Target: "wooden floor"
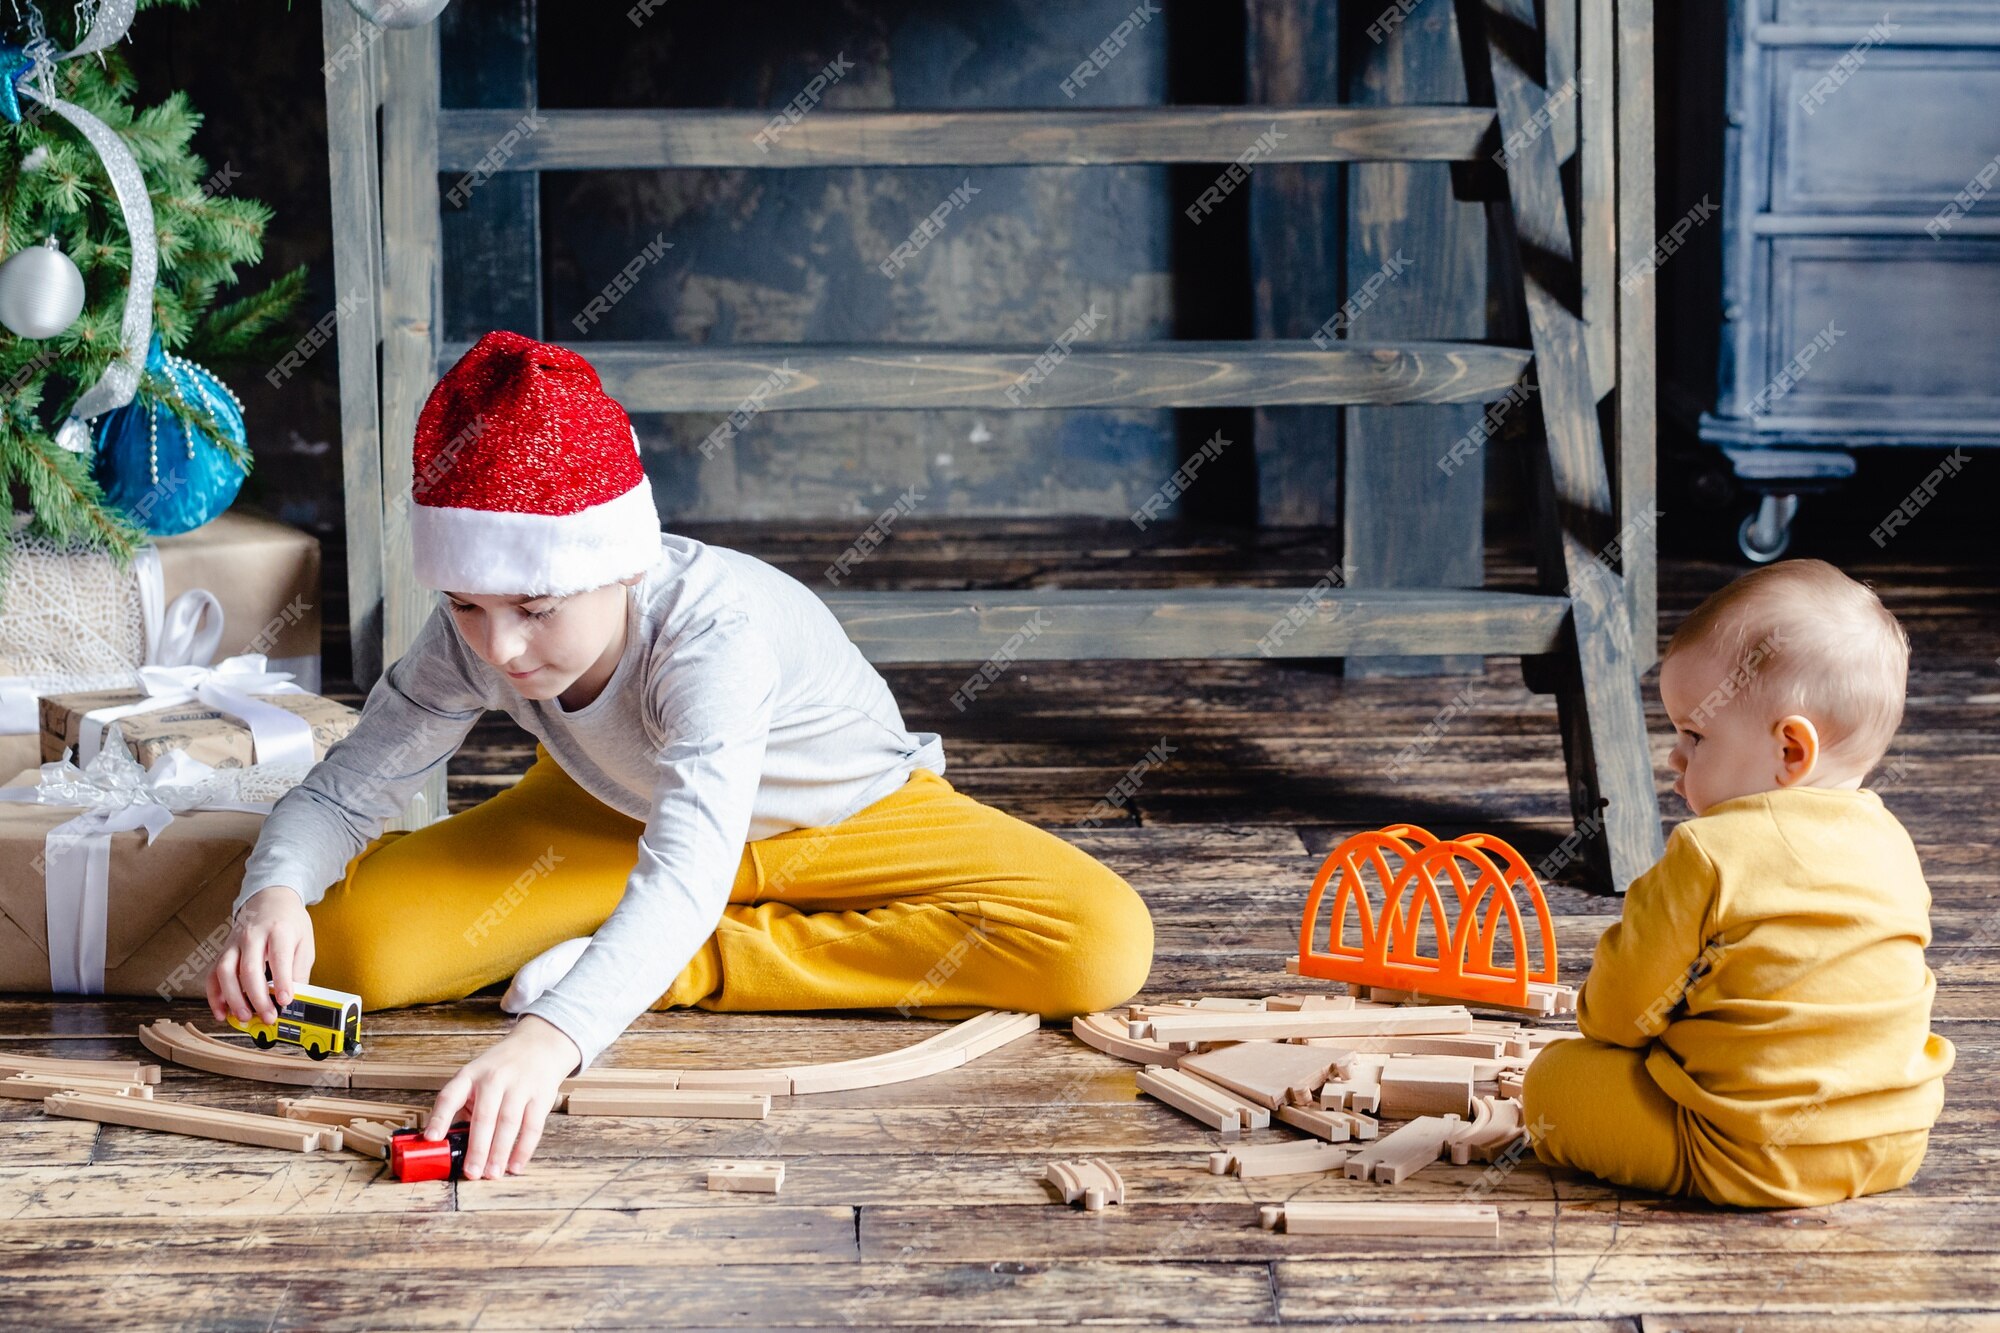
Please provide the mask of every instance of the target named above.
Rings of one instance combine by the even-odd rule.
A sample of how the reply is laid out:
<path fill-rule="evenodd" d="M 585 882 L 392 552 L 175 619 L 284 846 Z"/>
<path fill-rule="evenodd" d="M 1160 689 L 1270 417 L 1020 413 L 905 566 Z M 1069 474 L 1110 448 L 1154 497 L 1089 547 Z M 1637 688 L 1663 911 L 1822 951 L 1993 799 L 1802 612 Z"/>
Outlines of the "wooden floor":
<path fill-rule="evenodd" d="M 765 1124 L 554 1118 L 527 1174 L 498 1181 L 400 1185 L 357 1155 L 290 1155 L 43 1116 L 34 1102 L 0 1103 L 0 1328 L 559 1328 L 1094 1323 L 1381 1328 L 1417 1321 L 1637 1329 L 1834 1328 L 2000 1328 L 2000 1077 L 2000 932 L 1994 928 L 2000 606 L 1990 569 L 1940 562 L 1870 571 L 1917 642 L 1910 711 L 1883 795 L 1917 837 L 1934 892 L 1936 1025 L 1959 1053 L 1927 1164 L 1906 1190 L 1833 1208 L 1755 1215 L 1639 1196 L 1529 1162 L 1492 1187 L 1503 1218 L 1498 1245 L 1277 1235 L 1257 1228 L 1255 1202 L 1286 1197 L 1379 1197 L 1379 1188 L 1341 1180 L 1238 1180 L 1205 1170 L 1215 1136 L 1134 1091 L 1133 1070 L 1052 1027 L 959 1071 L 917 1083 L 784 1101 Z M 944 733 L 951 780 L 966 792 L 1060 832 L 1128 877 L 1152 905 L 1158 949 L 1147 998 L 1282 992 L 1301 899 L 1320 854 L 1349 832 L 1392 819 L 1504 833 L 1537 858 L 1569 830 L 1552 701 L 1525 692 L 1515 663 L 1495 660 L 1477 677 L 1367 681 L 1297 664 L 1019 665 L 963 715 L 948 703 L 964 668 L 888 671 L 909 726 Z M 1311 581 L 1333 558 L 1312 536 L 1190 542 L 1167 534 L 1134 551 L 1131 526 L 990 525 L 944 533 L 910 524 L 861 574 L 879 584 L 1191 581 Z M 722 1016 L 649 1012 L 604 1056 L 605 1065 L 777 1064 L 871 1053 L 914 1041 L 935 1025 L 858 1016 Z M 137 1057 L 136 1025 L 168 1013 L 214 1027 L 199 1005 L 0 997 L 0 1031 L 10 1051 Z M 371 1056 L 469 1059 L 505 1024 L 489 992 L 456 1004 L 366 1015 Z M 1128 1181 L 1127 1202 L 1093 1218 L 1056 1205 L 1038 1176 L 1052 1158 L 1113 1154 Z M 505 719 L 483 725 L 453 771 L 453 807 L 463 808 L 517 777 L 531 746 Z M 812 583 L 853 532 L 707 528 L 694 535 L 758 551 Z M 1555 888 L 1564 979 L 1577 982 L 1618 901 Z M 715 1157 L 784 1157 L 785 1189 L 777 1199 L 706 1193 L 699 1167 Z M 277 1090 L 168 1067 L 160 1094 L 266 1110 Z M 1731 571 L 1682 559 L 1666 563 L 1662 602 L 1667 626 Z M 1160 740 L 1171 758 L 1146 773 L 1121 825 L 1073 827 Z M 1437 1165 L 1395 1191 L 1400 1199 L 1459 1199 L 1484 1170 Z M 1459 696 L 1443 738 L 1391 780 L 1399 755 Z M 1669 735 L 1648 688 L 1656 761 Z"/>

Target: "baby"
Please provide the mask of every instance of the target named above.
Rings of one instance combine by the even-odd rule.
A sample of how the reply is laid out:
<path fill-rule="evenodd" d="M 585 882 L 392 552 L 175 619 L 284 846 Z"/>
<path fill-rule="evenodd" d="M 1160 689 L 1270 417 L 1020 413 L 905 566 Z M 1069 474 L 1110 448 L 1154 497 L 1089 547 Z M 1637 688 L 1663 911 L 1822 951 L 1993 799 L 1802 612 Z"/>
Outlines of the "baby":
<path fill-rule="evenodd" d="M 1748 573 L 1700 604 L 1672 637 L 1661 664 L 1660 696 L 1678 737 L 1669 761 L 1694 817 L 1674 828 L 1661 861 L 1630 886 L 1621 920 L 1602 935 L 1578 1005 L 1579 1039 L 1551 1044 L 1528 1070 L 1523 1105 L 1541 1159 L 1640 1189 L 1744 1206 L 1808 1206 L 1897 1188 L 1910 1181 L 1924 1157 L 1955 1048 L 1928 1028 L 1936 980 L 1926 964 L 1929 895 L 1910 836 L 1862 780 L 1884 755 L 1904 711 L 1908 637 L 1873 592 L 1821 560 L 1790 560 Z"/>

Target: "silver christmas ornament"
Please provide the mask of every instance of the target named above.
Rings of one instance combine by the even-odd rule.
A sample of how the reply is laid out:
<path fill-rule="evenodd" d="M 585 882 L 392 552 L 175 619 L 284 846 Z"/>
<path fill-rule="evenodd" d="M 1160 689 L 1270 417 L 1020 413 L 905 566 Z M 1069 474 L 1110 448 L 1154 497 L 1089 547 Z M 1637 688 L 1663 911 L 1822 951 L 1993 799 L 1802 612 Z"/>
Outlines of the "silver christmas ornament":
<path fill-rule="evenodd" d="M 0 265 L 0 323 L 19 337 L 38 340 L 50 338 L 71 327 L 83 309 L 85 294 L 81 272 L 51 237 L 46 243 L 19 251 Z"/>

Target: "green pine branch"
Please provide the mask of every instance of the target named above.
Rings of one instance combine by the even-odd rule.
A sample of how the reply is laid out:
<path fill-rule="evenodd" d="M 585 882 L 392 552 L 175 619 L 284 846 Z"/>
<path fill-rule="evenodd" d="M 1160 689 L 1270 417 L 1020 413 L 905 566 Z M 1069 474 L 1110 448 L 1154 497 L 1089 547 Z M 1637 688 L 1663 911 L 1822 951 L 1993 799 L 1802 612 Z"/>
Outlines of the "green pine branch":
<path fill-rule="evenodd" d="M 50 340 L 23 340 L 0 329 L 0 476 L 16 506 L 31 511 L 31 528 L 56 540 L 112 553 L 123 564 L 146 541 L 133 518 L 110 506 L 90 474 L 90 458 L 60 449 L 52 434 L 83 393 L 122 352 L 122 321 L 133 251 L 110 179 L 92 148 L 68 122 L 24 97 L 21 123 L 0 122 L 0 258 L 54 236 L 84 279 L 85 310 L 71 327 Z M 179 89 L 148 105 L 136 106 L 137 84 L 119 48 L 60 63 L 53 72 L 56 94 L 96 114 L 128 144 L 145 180 L 155 219 L 159 262 L 151 318 L 162 345 L 227 378 L 227 365 L 265 366 L 296 339 L 299 329 L 287 327 L 305 294 L 306 270 L 301 267 L 236 292 L 245 271 L 263 263 L 264 235 L 273 212 L 258 200 L 212 194 L 209 164 L 194 148 L 204 116 Z M 247 472 L 249 451 L 224 439 L 212 414 L 199 402 L 185 401 L 169 378 L 144 374 L 134 403 L 164 408 L 185 426 L 213 438 Z M 62 49 L 76 44 L 76 14 L 65 7 L 44 8 L 48 34 Z M 192 9 L 200 0 L 137 0 L 140 15 L 154 8 Z M 0 528 L 0 595 L 12 550 L 11 529 Z"/>

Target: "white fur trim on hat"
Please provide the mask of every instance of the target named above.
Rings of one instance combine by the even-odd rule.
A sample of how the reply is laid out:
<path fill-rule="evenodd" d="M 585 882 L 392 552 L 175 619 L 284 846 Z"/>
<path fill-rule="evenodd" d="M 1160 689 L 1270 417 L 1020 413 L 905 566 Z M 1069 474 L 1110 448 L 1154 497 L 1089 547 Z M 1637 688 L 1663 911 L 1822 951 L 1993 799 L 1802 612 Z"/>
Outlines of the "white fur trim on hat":
<path fill-rule="evenodd" d="M 463 593 L 535 596 L 564 595 L 608 584 L 651 567 L 661 553 L 661 529 L 649 482 L 642 481 L 614 499 L 569 514 L 547 515 L 412 504 L 410 512 L 414 573 L 420 586 Z"/>

